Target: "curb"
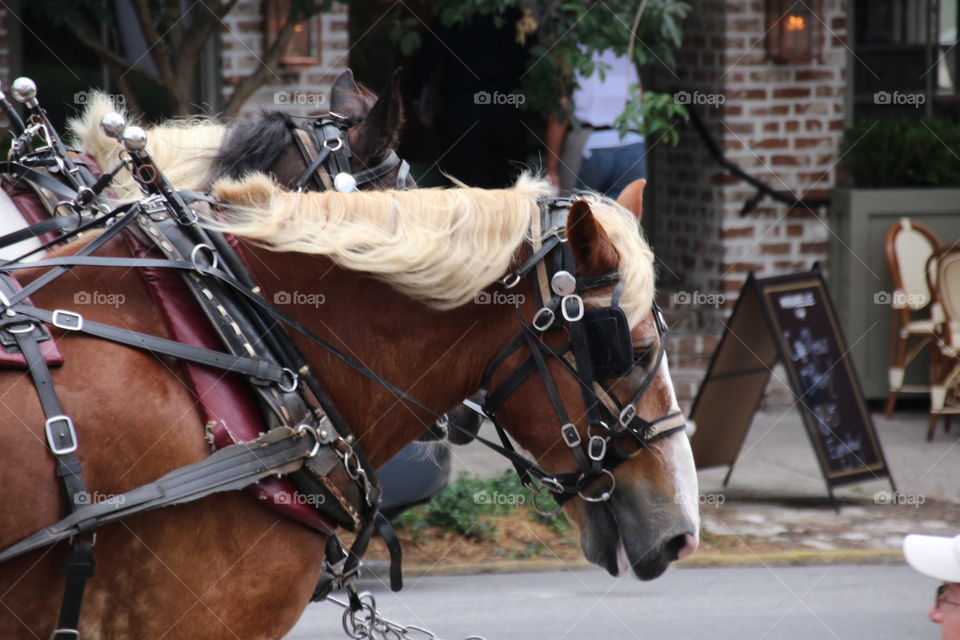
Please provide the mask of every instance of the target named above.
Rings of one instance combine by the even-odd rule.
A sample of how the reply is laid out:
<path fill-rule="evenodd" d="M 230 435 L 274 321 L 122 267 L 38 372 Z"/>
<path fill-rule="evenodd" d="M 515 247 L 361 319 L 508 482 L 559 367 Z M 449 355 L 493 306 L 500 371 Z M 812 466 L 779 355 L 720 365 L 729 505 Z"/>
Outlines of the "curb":
<path fill-rule="evenodd" d="M 848 550 L 796 550 L 766 553 L 711 553 L 695 554 L 689 558 L 676 563 L 676 568 L 805 566 L 844 564 L 851 565 L 896 565 L 904 562 L 901 550 L 886 549 L 858 551 Z M 403 568 L 405 576 L 413 577 L 468 575 L 543 572 L 553 571 L 598 569 L 581 558 L 573 560 L 545 559 L 453 564 L 440 566 L 412 565 Z M 368 571 L 379 576 L 381 566 L 366 564 Z"/>

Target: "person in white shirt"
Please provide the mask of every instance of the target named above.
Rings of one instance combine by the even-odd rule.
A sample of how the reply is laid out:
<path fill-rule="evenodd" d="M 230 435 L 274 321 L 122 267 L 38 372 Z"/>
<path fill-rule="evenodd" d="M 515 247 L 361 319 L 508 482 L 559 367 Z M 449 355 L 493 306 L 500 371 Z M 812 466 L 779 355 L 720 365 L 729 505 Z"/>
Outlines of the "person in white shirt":
<path fill-rule="evenodd" d="M 572 96 L 573 115 L 581 125 L 580 132 L 571 130 L 569 117 L 562 122 L 552 116 L 548 120 L 547 140 L 548 152 L 546 167 L 547 179 L 556 186 L 562 188 L 587 188 L 615 199 L 628 184 L 646 176 L 646 149 L 643 134 L 630 130 L 623 139 L 613 125 L 614 121 L 622 112 L 630 96 L 631 87 L 639 84 L 639 78 L 634 65 L 623 55 L 619 56 L 609 49 L 593 56 L 594 65 L 604 67 L 603 80 L 598 67 L 589 78 L 576 73 L 577 87 Z"/>

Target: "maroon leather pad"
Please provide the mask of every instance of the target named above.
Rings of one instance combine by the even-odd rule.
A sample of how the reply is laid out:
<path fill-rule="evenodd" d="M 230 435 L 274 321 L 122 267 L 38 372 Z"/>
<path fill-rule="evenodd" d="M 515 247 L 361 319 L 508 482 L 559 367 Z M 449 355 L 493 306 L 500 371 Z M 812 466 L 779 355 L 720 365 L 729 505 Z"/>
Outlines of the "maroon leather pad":
<path fill-rule="evenodd" d="M 262 427 L 260 410 L 253 398 L 247 382 L 239 375 L 192 363 L 182 363 L 205 424 L 215 426 L 211 429 L 214 448 L 221 448 L 235 443 L 253 440 L 260 435 Z M 223 344 L 201 309 L 177 273 L 173 269 L 141 268 L 141 272 L 169 331 L 171 339 L 211 349 L 222 350 Z M 312 507 L 298 494 L 289 478 L 271 477 L 247 488 L 267 506 L 281 514 L 294 519 L 327 535 L 334 533 L 335 525 Z M 132 233 L 124 233 L 133 257 L 163 257 L 141 243 Z"/>

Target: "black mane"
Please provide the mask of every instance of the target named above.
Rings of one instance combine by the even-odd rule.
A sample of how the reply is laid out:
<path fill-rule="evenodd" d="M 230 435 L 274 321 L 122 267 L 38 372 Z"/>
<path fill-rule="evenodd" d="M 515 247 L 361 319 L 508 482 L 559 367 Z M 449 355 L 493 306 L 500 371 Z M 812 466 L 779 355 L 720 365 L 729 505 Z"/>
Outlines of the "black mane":
<path fill-rule="evenodd" d="M 280 154 L 294 142 L 291 131 L 292 117 L 281 111 L 264 112 L 255 120 L 242 122 L 230 125 L 216 157 L 211 166 L 208 185 L 225 176 L 234 179 L 242 179 L 247 174 L 258 171 L 264 171 L 275 164 Z"/>

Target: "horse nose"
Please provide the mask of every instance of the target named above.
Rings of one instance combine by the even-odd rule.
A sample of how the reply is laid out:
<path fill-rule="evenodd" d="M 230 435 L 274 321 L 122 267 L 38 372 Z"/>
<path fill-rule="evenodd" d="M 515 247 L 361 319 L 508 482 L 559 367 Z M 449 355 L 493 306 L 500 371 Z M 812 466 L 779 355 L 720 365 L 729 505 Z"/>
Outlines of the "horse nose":
<path fill-rule="evenodd" d="M 681 560 L 693 554 L 698 546 L 699 539 L 691 533 L 685 533 L 676 536 L 667 542 L 668 551 L 675 560 Z"/>

